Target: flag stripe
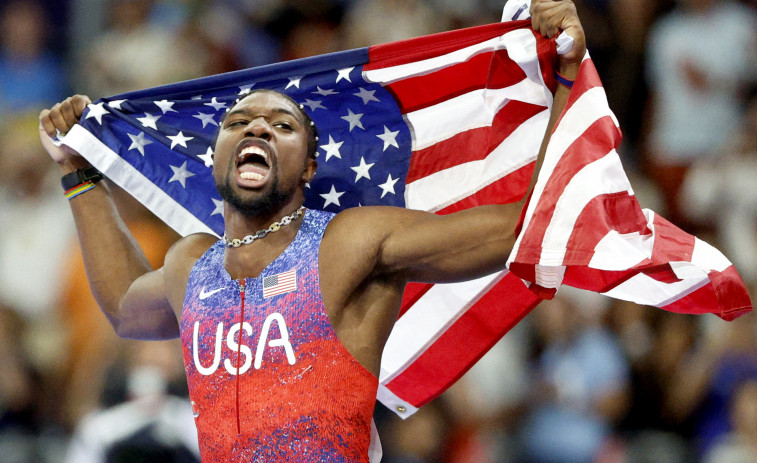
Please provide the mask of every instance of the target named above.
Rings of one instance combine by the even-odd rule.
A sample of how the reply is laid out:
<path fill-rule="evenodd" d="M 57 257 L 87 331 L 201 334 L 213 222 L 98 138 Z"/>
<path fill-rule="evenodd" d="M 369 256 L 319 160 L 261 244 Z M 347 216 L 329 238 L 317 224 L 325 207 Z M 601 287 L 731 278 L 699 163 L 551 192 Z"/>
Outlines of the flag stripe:
<path fill-rule="evenodd" d="M 407 78 L 391 83 L 386 87 L 400 103 L 400 107 L 403 113 L 413 112 L 441 102 L 450 98 L 485 88 L 504 88 L 515 84 L 526 78 L 521 68 L 509 58 L 506 50 L 495 50 L 497 51 L 478 54 L 459 64 L 442 68 L 431 73 Z M 498 72 L 489 76 L 490 68 L 498 69 Z"/>
<path fill-rule="evenodd" d="M 535 159 L 539 144 L 544 132 L 544 124 L 549 115 L 545 110 L 523 123 L 506 139 L 484 159 L 448 168 L 407 184 L 406 189 L 406 203 L 408 208 L 436 211 L 447 207 L 474 193 L 513 172 L 532 163 Z"/>
<path fill-rule="evenodd" d="M 540 300 L 514 275 L 508 272 L 498 281 L 446 329 L 444 333 L 417 358 L 389 381 L 384 383 L 391 390 L 409 391 L 402 397 L 416 407 L 422 406 L 453 383 L 495 343 L 537 305 Z M 436 379 L 432 382 L 427 380 L 429 375 Z M 509 304 L 502 304 L 503 300 L 507 300 Z M 510 310 L 515 306 L 519 310 Z"/>
<path fill-rule="evenodd" d="M 506 140 L 525 122 L 544 110 L 544 107 L 518 101 L 510 101 L 502 110 L 498 111 L 490 125 L 457 133 L 446 140 L 424 149 L 419 149 L 413 153 L 408 174 L 408 183 L 422 178 L 444 169 L 485 158 L 489 153 Z M 457 153 L 453 156 L 445 156 L 445 153 Z"/>

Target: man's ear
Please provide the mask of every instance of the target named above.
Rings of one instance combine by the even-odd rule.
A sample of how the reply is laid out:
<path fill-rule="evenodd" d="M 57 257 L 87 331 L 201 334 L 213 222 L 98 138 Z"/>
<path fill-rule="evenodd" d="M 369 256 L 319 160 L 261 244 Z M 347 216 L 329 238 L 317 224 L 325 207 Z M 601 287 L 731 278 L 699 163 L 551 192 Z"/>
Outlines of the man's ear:
<path fill-rule="evenodd" d="M 302 179 L 303 183 L 307 184 L 311 182 L 313 177 L 314 177 L 317 170 L 317 162 L 314 158 L 308 157 L 306 161 L 306 165 L 302 175 Z"/>

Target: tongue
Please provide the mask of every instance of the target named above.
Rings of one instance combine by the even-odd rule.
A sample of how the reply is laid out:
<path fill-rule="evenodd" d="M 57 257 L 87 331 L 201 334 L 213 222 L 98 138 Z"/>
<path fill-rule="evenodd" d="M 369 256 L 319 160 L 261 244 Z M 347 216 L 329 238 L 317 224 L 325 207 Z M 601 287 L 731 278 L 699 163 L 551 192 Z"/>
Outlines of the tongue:
<path fill-rule="evenodd" d="M 260 175 L 264 176 L 268 173 L 269 169 L 267 166 L 262 165 L 258 164 L 247 163 L 239 166 L 239 173 L 256 173 Z"/>

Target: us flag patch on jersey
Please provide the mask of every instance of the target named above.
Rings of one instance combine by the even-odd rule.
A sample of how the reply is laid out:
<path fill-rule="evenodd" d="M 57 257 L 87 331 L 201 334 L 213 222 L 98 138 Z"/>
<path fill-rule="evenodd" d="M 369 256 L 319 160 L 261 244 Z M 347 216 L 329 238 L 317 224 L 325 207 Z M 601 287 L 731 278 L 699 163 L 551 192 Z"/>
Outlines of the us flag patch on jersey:
<path fill-rule="evenodd" d="M 292 270 L 263 278 L 263 297 L 266 298 L 294 291 L 297 289 L 296 269 L 292 269 Z"/>

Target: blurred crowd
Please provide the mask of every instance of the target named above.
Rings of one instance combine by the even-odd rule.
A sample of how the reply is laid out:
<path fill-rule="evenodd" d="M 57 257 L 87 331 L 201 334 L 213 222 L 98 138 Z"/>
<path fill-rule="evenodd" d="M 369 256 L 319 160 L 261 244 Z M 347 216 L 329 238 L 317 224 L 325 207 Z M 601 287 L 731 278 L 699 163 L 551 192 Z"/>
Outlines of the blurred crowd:
<path fill-rule="evenodd" d="M 90 294 L 70 213 L 59 187 L 59 174 L 37 141 L 38 112 L 75 92 L 100 97 L 222 72 L 498 21 L 505 0 L 4 0 L 0 5 L 0 249 L 0 462 L 198 462 L 196 443 L 178 342 L 137 342 L 117 339 Z M 757 462 L 757 319 L 751 314 L 728 324 L 713 316 L 680 315 L 564 288 L 554 300 L 542 303 L 449 391 L 403 422 L 378 404 L 376 416 L 387 462 L 418 463 L 667 462 L 738 463 Z M 640 202 L 724 251 L 753 289 L 757 284 L 757 0 L 575 0 L 587 34 L 588 46 L 625 136 L 620 152 Z M 118 207 L 155 266 L 177 236 L 125 194 L 118 193 Z"/>

